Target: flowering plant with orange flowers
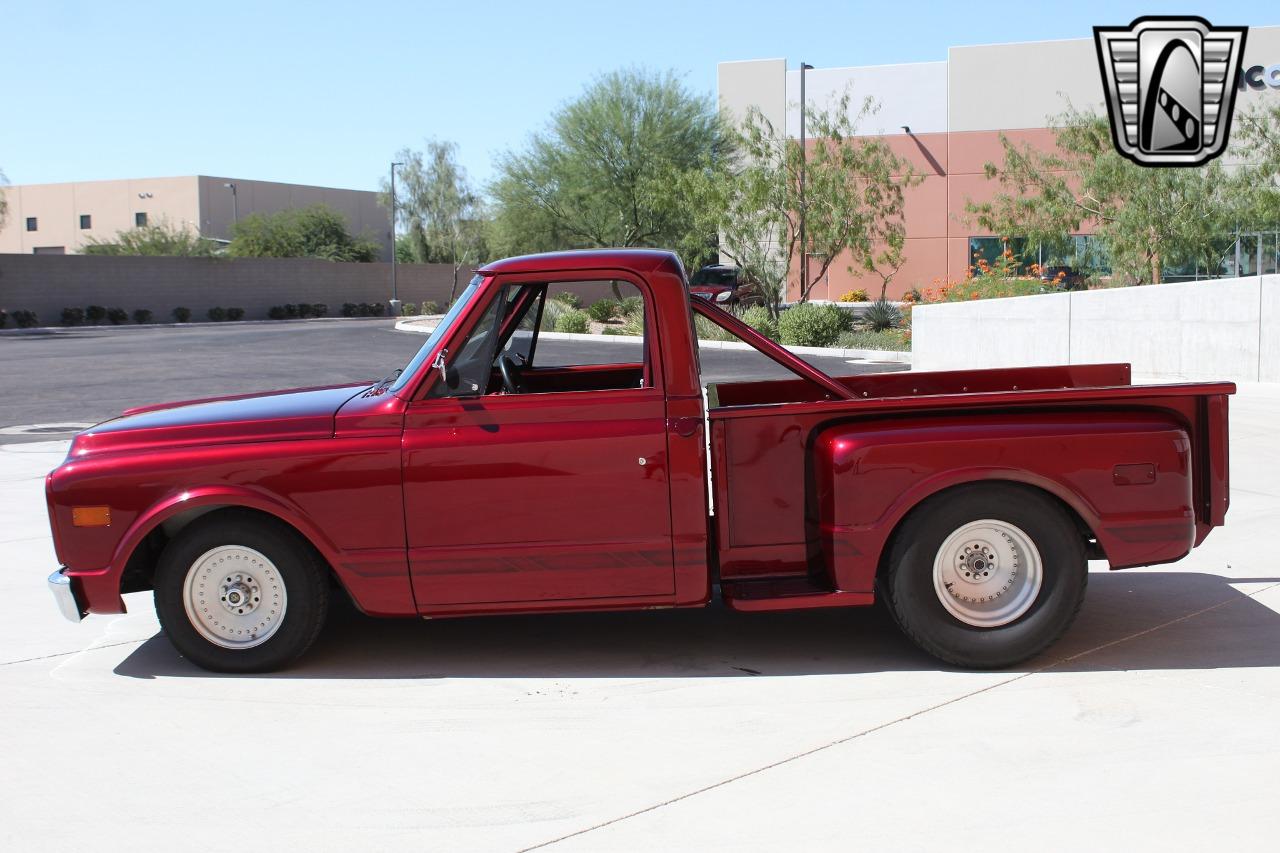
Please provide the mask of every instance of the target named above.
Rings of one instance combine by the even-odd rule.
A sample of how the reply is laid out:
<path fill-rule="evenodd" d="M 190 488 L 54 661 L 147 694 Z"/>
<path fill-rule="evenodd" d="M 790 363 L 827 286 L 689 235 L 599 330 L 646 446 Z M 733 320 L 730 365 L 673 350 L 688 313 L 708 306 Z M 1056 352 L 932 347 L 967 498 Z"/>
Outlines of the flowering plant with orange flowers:
<path fill-rule="evenodd" d="M 965 278 L 959 281 L 937 278 L 922 293 L 922 302 L 947 302 L 1032 295 L 1057 292 L 1063 288 L 1066 273 L 1060 270 L 1051 281 L 1042 278 L 1043 271 L 1039 264 L 1033 263 L 1022 269 L 1017 257 L 1005 240 L 1003 250 L 994 262 L 989 261 L 979 252 L 973 252 L 973 261 L 967 270 Z"/>

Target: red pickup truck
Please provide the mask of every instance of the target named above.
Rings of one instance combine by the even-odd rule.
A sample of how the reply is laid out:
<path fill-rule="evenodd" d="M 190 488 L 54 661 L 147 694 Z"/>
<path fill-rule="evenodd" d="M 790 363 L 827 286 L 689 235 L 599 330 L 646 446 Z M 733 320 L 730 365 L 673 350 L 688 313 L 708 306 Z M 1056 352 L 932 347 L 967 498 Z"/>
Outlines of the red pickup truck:
<path fill-rule="evenodd" d="M 676 256 L 652 250 L 603 250 L 511 258 L 481 269 L 415 357 L 398 375 L 376 383 L 177 403 L 128 411 L 75 437 L 65 462 L 47 477 L 47 502 L 60 568 L 49 581 L 67 617 L 124 612 L 122 593 L 152 589 L 161 625 L 179 651 L 199 666 L 222 671 L 261 671 L 285 666 L 303 654 L 320 631 L 330 598 L 341 590 L 367 615 L 428 618 L 497 613 L 704 606 L 718 584 L 725 605 L 743 611 L 870 605 L 879 594 L 911 640 L 946 662 L 974 668 L 1006 667 L 1043 651 L 1067 628 L 1085 597 L 1088 558 L 1119 568 L 1177 561 L 1222 523 L 1228 507 L 1228 383 L 1133 386 L 1123 364 L 829 377 L 704 300 L 693 299 Z M 539 332 L 555 309 L 548 292 L 617 293 L 621 286 L 643 302 L 644 343 L 589 347 L 618 354 L 570 363 L 538 351 Z M 795 379 L 702 385 L 694 313 L 717 323 L 795 374 Z"/>

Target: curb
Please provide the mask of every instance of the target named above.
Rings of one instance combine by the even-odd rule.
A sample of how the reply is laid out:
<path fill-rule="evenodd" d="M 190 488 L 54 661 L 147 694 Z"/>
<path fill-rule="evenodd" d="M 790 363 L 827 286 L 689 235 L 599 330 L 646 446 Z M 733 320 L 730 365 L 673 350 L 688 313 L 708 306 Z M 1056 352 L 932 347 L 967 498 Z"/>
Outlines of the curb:
<path fill-rule="evenodd" d="M 801 346 L 785 346 L 784 348 L 796 355 L 808 355 L 832 357 L 883 363 L 911 364 L 912 357 L 910 352 L 872 350 L 868 349 L 842 349 Z M 636 336 L 544 332 L 539 334 L 539 339 L 595 342 L 642 343 L 644 338 Z M 755 349 L 744 342 L 699 340 L 700 349 L 749 350 Z M 425 335 L 430 334 L 434 327 L 426 327 L 421 320 L 408 319 L 397 322 L 394 328 L 399 331 Z"/>

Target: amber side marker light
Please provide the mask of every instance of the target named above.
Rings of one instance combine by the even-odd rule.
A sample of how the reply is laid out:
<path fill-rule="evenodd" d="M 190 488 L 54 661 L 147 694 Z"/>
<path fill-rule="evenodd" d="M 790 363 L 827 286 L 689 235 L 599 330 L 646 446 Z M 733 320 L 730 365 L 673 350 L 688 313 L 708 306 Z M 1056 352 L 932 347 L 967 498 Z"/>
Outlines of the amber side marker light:
<path fill-rule="evenodd" d="M 111 522 L 110 508 L 106 506 L 78 506 L 72 508 L 72 522 L 75 527 L 98 527 L 109 526 Z"/>

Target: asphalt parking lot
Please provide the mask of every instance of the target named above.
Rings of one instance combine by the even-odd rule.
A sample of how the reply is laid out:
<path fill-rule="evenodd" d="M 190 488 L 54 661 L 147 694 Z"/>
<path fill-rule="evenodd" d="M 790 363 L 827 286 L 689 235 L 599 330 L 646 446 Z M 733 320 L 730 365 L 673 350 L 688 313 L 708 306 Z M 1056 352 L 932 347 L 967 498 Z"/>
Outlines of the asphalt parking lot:
<path fill-rule="evenodd" d="M 1052 651 L 1018 670 L 980 674 L 945 668 L 901 639 L 880 608 L 738 615 L 720 609 L 419 621 L 377 621 L 340 609 L 306 659 L 287 672 L 252 677 L 212 675 L 185 663 L 160 635 L 148 593 L 126 595 L 130 613 L 71 624 L 60 618 L 43 582 L 55 563 L 42 498 L 43 476 L 66 453 L 63 441 L 0 446 L 0 687 L 5 717 L 0 733 L 0 848 L 12 850 L 246 850 L 844 850 L 1273 850 L 1280 830 L 1280 567 L 1271 544 L 1280 510 L 1280 453 L 1272 437 L 1280 406 L 1276 386 L 1247 386 L 1232 403 L 1232 504 L 1227 525 L 1177 565 L 1112 573 L 1095 563 L 1081 618 Z"/>
<path fill-rule="evenodd" d="M 133 326 L 39 330 L 36 334 L 0 334 L 0 444 L 63 437 L 72 434 L 57 424 L 94 424 L 118 415 L 125 408 L 168 401 L 379 379 L 407 363 L 425 339 L 422 335 L 395 331 L 393 319 L 265 323 Z M 787 378 L 791 375 L 757 353 L 706 349 L 701 356 L 708 381 L 755 378 Z M 612 359 L 637 346 L 547 339 L 538 345 L 542 357 L 570 364 L 577 355 Z M 836 375 L 899 369 L 899 365 L 853 364 L 841 358 L 810 357 L 811 362 Z M 13 429 L 46 424 L 41 430 Z"/>

